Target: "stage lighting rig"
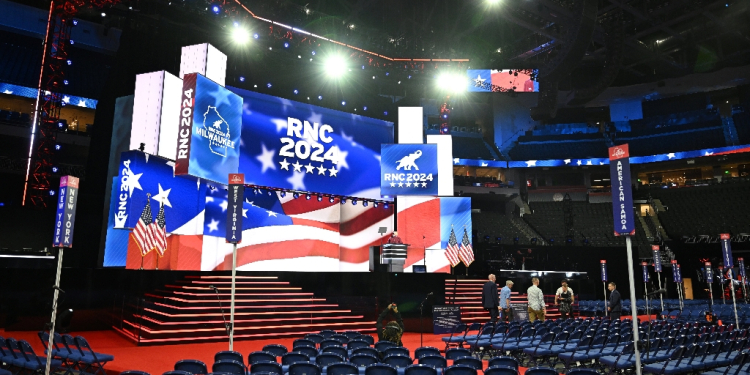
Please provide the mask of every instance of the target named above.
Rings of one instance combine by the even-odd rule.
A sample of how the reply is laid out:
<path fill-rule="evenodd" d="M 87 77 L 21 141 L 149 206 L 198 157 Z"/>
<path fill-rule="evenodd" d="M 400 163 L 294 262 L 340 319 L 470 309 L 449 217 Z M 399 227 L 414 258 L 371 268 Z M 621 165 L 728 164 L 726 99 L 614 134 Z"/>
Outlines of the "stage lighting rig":
<path fill-rule="evenodd" d="M 238 25 L 232 28 L 231 35 L 232 39 L 235 43 L 239 45 L 243 45 L 247 44 L 250 40 L 250 34 L 248 30 Z"/>
<path fill-rule="evenodd" d="M 337 55 L 332 55 L 327 57 L 324 63 L 324 67 L 326 75 L 330 78 L 337 79 L 342 77 L 346 73 L 347 69 L 347 63 L 345 59 L 341 56 Z"/>

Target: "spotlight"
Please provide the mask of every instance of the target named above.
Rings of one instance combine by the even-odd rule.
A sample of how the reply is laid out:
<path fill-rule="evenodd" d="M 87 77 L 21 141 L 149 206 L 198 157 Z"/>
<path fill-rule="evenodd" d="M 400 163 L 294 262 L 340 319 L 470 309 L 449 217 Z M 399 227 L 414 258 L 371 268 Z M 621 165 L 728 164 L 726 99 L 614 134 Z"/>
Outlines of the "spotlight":
<path fill-rule="evenodd" d="M 551 246 L 552 245 L 554 244 L 554 238 L 550 238 L 549 241 Z"/>
<path fill-rule="evenodd" d="M 311 53 L 314 57 L 316 55 L 316 51 L 313 50 Z"/>
<path fill-rule="evenodd" d="M 437 80 L 437 84 L 440 89 L 450 92 L 454 93 L 458 93 L 462 92 L 466 90 L 467 83 L 466 79 L 462 75 L 455 73 L 445 73 L 438 76 Z"/>
<path fill-rule="evenodd" d="M 290 44 L 287 42 L 285 42 L 284 45 L 285 48 L 289 48 Z"/>
<path fill-rule="evenodd" d="M 330 196 L 329 198 L 329 202 L 332 203 L 336 202 L 335 201 L 335 200 L 334 196 Z"/>
<path fill-rule="evenodd" d="M 295 95 L 299 93 L 300 92 L 296 89 L 294 89 L 293 92 Z"/>
<path fill-rule="evenodd" d="M 271 83 L 267 83 L 267 88 L 271 88 L 272 86 L 272 84 Z"/>
<path fill-rule="evenodd" d="M 64 85 L 68 85 L 69 83 L 69 81 L 67 80 L 65 80 L 63 81 Z"/>
<path fill-rule="evenodd" d="M 218 15 L 221 10 L 221 8 L 217 5 L 213 5 L 211 9 L 213 13 Z"/>
<path fill-rule="evenodd" d="M 321 202 L 323 199 L 322 195 L 318 195 L 317 198 L 318 202 Z"/>
<path fill-rule="evenodd" d="M 444 119 L 448 119 L 448 114 L 443 114 L 442 117 Z"/>
<path fill-rule="evenodd" d="M 254 39 L 259 39 L 259 35 L 258 33 L 254 33 L 253 36 Z"/>
<path fill-rule="evenodd" d="M 513 241 L 514 245 L 517 245 L 519 241 L 519 237 L 517 236 L 515 237 L 514 237 Z"/>
<path fill-rule="evenodd" d="M 538 238 L 532 238 L 531 241 L 532 244 L 536 244 L 538 240 L 536 239 Z"/>
<path fill-rule="evenodd" d="M 256 196 L 259 192 L 259 189 L 255 188 L 254 187 L 253 192 Z"/>
<path fill-rule="evenodd" d="M 106 17 L 106 13 L 104 12 L 102 12 L 101 15 L 101 17 Z"/>
<path fill-rule="evenodd" d="M 376 209 L 377 208 L 379 207 L 379 202 L 375 201 L 374 203 L 373 201 L 373 205 Z"/>
<path fill-rule="evenodd" d="M 298 55 L 298 59 L 301 59 L 301 55 Z"/>
<path fill-rule="evenodd" d="M 75 44 L 74 40 L 71 39 L 70 42 L 71 45 L 74 45 Z"/>
<path fill-rule="evenodd" d="M 78 22 L 78 20 L 73 20 L 72 22 L 73 26 L 77 26 Z"/>
<path fill-rule="evenodd" d="M 500 244 L 502 240 L 502 237 L 496 237 L 496 244 Z"/>
<path fill-rule="evenodd" d="M 299 194 L 295 192 L 294 194 L 293 192 L 293 198 L 295 199 L 299 198 Z"/>
<path fill-rule="evenodd" d="M 411 79 L 413 77 L 410 75 L 408 75 L 407 79 Z"/>
<path fill-rule="evenodd" d="M 401 84 L 401 81 L 398 81 L 398 84 Z"/>
<path fill-rule="evenodd" d="M 353 205 L 357 205 L 357 199 L 352 199 L 352 203 Z"/>
<path fill-rule="evenodd" d="M 269 190 L 268 193 L 269 196 L 272 196 L 273 195 L 273 191 L 271 190 Z"/>
<path fill-rule="evenodd" d="M 368 201 L 363 201 L 363 206 L 366 207 L 368 206 Z"/>
<path fill-rule="evenodd" d="M 71 60 L 67 60 L 67 65 L 72 65 L 72 61 Z"/>
<path fill-rule="evenodd" d="M 385 209 L 389 209 L 389 204 L 387 203 L 385 203 L 383 208 Z"/>
<path fill-rule="evenodd" d="M 484 236 L 484 241 L 487 243 L 491 242 L 490 241 L 490 236 Z"/>
<path fill-rule="evenodd" d="M 239 27 L 239 23 L 236 21 L 234 21 L 233 24 L 234 27 Z"/>
<path fill-rule="evenodd" d="M 52 171 L 53 173 L 57 173 L 58 172 L 58 168 L 56 167 L 52 167 Z"/>
<path fill-rule="evenodd" d="M 387 113 L 389 112 L 385 111 L 382 113 L 386 116 L 389 114 Z"/>
<path fill-rule="evenodd" d="M 49 193 L 49 195 L 53 196 L 55 195 L 55 191 L 54 190 L 50 190 Z"/>
<path fill-rule="evenodd" d="M 385 75 L 388 76 L 389 76 L 389 72 L 386 72 Z"/>
<path fill-rule="evenodd" d="M 61 145 L 60 144 L 56 144 L 55 146 L 55 150 L 59 150 L 61 149 Z"/>
<path fill-rule="evenodd" d="M 280 194 L 280 195 L 283 199 L 286 195 L 286 192 L 285 191 L 281 191 Z"/>
<path fill-rule="evenodd" d="M 364 111 L 367 111 L 367 108 L 369 107 L 365 106 L 363 108 Z"/>
<path fill-rule="evenodd" d="M 336 55 L 331 55 L 333 56 L 328 56 L 324 63 L 324 66 L 326 74 L 329 78 L 339 78 L 346 72 L 347 68 L 346 60 L 342 56 Z"/>
<path fill-rule="evenodd" d="M 323 99 L 322 95 L 319 95 L 318 98 L 318 100 L 322 100 Z"/>
<path fill-rule="evenodd" d="M 343 106 L 345 106 L 346 105 L 346 101 L 342 101 L 341 104 Z"/>
<path fill-rule="evenodd" d="M 311 195 L 310 194 L 306 194 L 306 200 L 310 200 L 311 199 Z"/>
<path fill-rule="evenodd" d="M 340 200 L 340 204 L 342 204 L 342 205 L 346 204 L 347 200 L 345 197 L 341 197 Z"/>
<path fill-rule="evenodd" d="M 364 70 L 365 69 L 365 65 L 363 65 L 360 67 Z"/>
<path fill-rule="evenodd" d="M 240 82 L 244 82 L 245 81 L 245 77 L 244 76 L 240 76 L 239 79 Z"/>
<path fill-rule="evenodd" d="M 231 30 L 231 35 L 232 39 L 236 44 L 243 45 L 249 42 L 250 40 L 250 35 L 248 30 L 242 27 L 236 27 Z"/>
<path fill-rule="evenodd" d="M 376 76 L 372 76 L 373 81 L 375 78 L 376 80 Z"/>

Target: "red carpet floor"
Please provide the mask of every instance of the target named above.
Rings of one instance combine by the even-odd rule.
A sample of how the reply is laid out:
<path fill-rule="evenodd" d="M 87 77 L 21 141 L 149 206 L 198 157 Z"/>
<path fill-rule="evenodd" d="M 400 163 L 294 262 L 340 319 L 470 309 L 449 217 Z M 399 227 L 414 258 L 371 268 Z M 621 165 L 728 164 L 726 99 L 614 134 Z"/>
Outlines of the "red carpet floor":
<path fill-rule="evenodd" d="M 87 332 L 73 332 L 74 335 L 81 335 L 87 339 L 95 351 L 114 355 L 115 360 L 106 365 L 109 374 L 113 375 L 126 370 L 141 370 L 153 375 L 158 375 L 173 369 L 175 362 L 182 359 L 199 359 L 208 365 L 210 370 L 214 355 L 217 351 L 228 350 L 228 342 L 220 343 L 205 343 L 153 346 L 137 346 L 114 331 L 89 331 Z M 270 339 L 234 342 L 234 350 L 242 353 L 245 357 L 250 353 L 261 349 L 267 344 L 275 343 L 284 345 L 291 349 L 293 339 Z M 38 355 L 44 354 L 44 349 L 38 337 L 36 332 L 24 331 L 0 331 L 0 335 L 4 337 L 11 337 L 28 341 Z M 406 333 L 402 338 L 403 345 L 413 351 L 420 346 L 420 335 L 416 333 Z M 443 349 L 444 345 L 440 339 L 442 335 L 424 334 L 424 346 L 432 346 Z M 520 374 L 524 373 L 526 369 L 521 369 Z"/>

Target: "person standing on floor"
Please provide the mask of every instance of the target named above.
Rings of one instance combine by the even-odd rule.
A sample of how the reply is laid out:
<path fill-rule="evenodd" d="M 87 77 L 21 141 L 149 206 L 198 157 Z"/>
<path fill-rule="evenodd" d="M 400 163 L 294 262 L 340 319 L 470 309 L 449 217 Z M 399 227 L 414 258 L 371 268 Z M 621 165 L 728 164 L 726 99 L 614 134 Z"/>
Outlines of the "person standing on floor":
<path fill-rule="evenodd" d="M 558 290 L 555 297 L 559 310 L 561 314 L 561 319 L 567 319 L 572 317 L 572 304 L 574 301 L 574 297 L 572 289 L 568 287 L 566 282 L 563 282 L 563 284 Z"/>
<path fill-rule="evenodd" d="M 528 308 L 529 320 L 533 322 L 538 319 L 544 321 L 545 319 L 545 314 L 546 310 L 545 306 L 544 297 L 542 290 L 538 287 L 539 281 L 535 276 L 532 280 L 532 286 L 527 289 Z"/>
<path fill-rule="evenodd" d="M 491 322 L 496 322 L 498 317 L 499 301 L 497 286 L 496 282 L 496 278 L 494 274 L 490 274 L 488 277 L 489 281 L 484 284 L 482 294 L 482 305 L 484 309 L 489 311 L 490 315 Z"/>
<path fill-rule="evenodd" d="M 622 306 L 620 293 L 616 289 L 616 284 L 613 282 L 609 282 L 608 287 L 611 293 L 609 298 L 608 305 L 608 310 L 610 314 L 610 319 L 615 321 L 615 319 L 619 320 L 621 316 Z"/>
<path fill-rule="evenodd" d="M 504 321 L 508 322 L 512 315 L 512 311 L 510 302 L 511 296 L 511 289 L 514 284 L 512 280 L 507 280 L 505 287 L 502 288 L 500 292 L 500 309 L 502 312 L 502 317 Z"/>

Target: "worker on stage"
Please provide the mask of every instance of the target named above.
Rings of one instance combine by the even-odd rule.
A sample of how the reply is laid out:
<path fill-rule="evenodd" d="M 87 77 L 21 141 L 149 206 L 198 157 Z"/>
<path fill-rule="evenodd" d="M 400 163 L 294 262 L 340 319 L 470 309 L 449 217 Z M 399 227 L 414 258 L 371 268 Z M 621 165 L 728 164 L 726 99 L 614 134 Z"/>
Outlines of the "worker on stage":
<path fill-rule="evenodd" d="M 388 239 L 387 243 L 390 244 L 403 244 L 403 243 L 402 239 L 398 236 L 398 232 L 394 230 L 391 237 Z"/>

